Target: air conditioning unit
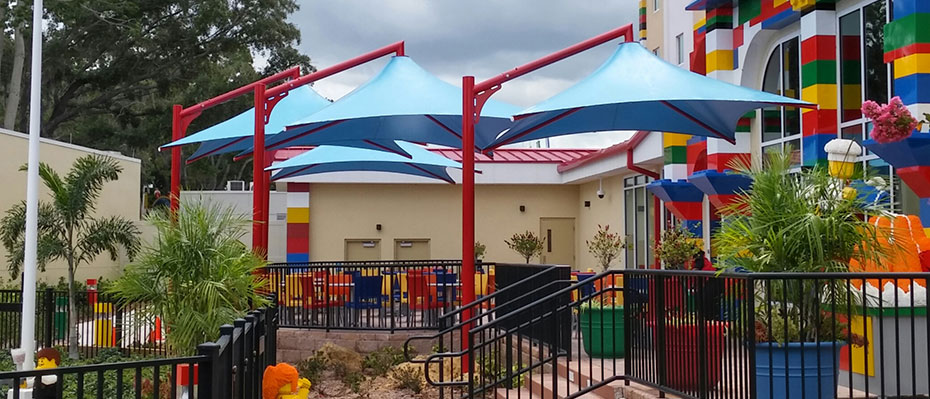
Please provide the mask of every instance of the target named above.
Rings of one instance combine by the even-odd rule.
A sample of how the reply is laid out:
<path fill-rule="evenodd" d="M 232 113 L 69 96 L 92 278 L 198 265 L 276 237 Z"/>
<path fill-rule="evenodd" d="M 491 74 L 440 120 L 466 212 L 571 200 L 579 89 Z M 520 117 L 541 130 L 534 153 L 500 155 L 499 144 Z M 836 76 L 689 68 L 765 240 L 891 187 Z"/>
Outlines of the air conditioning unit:
<path fill-rule="evenodd" d="M 226 191 L 246 191 L 246 185 L 244 181 L 240 180 L 230 180 L 232 181 L 227 181 L 226 186 Z"/>

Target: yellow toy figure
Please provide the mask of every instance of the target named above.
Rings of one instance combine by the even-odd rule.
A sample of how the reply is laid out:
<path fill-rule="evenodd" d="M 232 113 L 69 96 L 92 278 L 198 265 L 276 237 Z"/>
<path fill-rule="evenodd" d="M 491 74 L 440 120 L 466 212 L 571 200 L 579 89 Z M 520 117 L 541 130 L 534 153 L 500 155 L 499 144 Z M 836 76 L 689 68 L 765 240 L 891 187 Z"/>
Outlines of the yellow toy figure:
<path fill-rule="evenodd" d="M 289 364 L 285 363 L 280 363 L 274 366 L 268 366 L 263 374 L 262 399 L 304 399 L 308 398 L 311 385 L 310 381 L 304 378 L 299 378 L 298 370 Z"/>
<path fill-rule="evenodd" d="M 56 375 L 44 375 L 34 383 L 33 399 L 52 399 L 56 398 L 59 382 Z M 36 353 L 37 363 L 35 369 L 53 369 L 58 367 L 61 362 L 61 357 L 59 352 L 53 348 L 43 348 Z"/>

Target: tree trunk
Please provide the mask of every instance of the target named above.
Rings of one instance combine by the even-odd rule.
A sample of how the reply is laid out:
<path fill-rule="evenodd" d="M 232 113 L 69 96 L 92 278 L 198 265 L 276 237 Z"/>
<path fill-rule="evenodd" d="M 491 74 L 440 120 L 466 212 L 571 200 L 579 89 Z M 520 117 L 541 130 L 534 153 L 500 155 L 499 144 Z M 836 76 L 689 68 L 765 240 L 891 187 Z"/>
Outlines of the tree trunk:
<path fill-rule="evenodd" d="M 79 359 L 78 346 L 78 332 L 77 323 L 76 300 L 74 288 L 74 277 L 75 271 L 73 265 L 73 256 L 69 255 L 68 264 L 69 262 L 68 270 L 69 314 L 70 312 L 69 322 L 70 326 L 68 339 L 69 343 L 69 359 Z"/>
<path fill-rule="evenodd" d="M 4 119 L 3 127 L 10 130 L 15 130 L 15 123 L 20 104 L 25 54 L 24 41 L 21 29 L 17 28 L 14 32 L 15 37 L 14 42 L 14 56 L 10 82 L 8 89 Z"/>

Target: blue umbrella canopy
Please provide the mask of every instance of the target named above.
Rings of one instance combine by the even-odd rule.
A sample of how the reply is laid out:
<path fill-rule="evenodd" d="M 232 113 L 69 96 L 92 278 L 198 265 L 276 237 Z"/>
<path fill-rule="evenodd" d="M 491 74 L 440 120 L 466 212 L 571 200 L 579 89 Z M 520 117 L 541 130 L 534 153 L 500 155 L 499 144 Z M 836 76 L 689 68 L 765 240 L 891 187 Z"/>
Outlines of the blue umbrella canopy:
<path fill-rule="evenodd" d="M 244 112 L 208 128 L 160 147 L 164 148 L 189 144 L 201 144 L 188 161 L 190 162 L 206 156 L 232 152 L 240 152 L 252 147 L 252 138 L 254 134 L 254 108 L 250 108 Z M 282 131 L 288 125 L 328 106 L 330 102 L 321 96 L 308 86 L 301 86 L 290 91 L 274 108 L 266 128 L 266 132 L 269 136 Z"/>
<path fill-rule="evenodd" d="M 272 176 L 273 180 L 303 175 L 344 171 L 364 171 L 387 172 L 421 176 L 445 181 L 451 183 L 455 182 L 447 173 L 446 168 L 462 168 L 459 163 L 425 149 L 412 143 L 397 141 L 395 144 L 410 157 L 390 152 L 368 149 L 328 145 L 321 146 L 282 162 L 277 163 L 266 169 L 278 171 Z"/>
<path fill-rule="evenodd" d="M 300 145 L 319 145 L 348 140 L 367 143 L 372 147 L 402 153 L 402 149 L 393 140 L 402 140 L 418 143 L 428 143 L 460 148 L 462 143 L 461 134 L 462 92 L 460 88 L 445 82 L 424 70 L 408 57 L 395 55 L 377 76 L 329 106 L 302 120 L 296 122 L 284 132 L 266 141 L 267 148 L 274 149 Z M 475 147 L 482 148 L 490 143 L 511 124 L 511 116 L 518 111 L 517 107 L 490 99 L 485 105 L 479 122 L 475 128 Z"/>
<path fill-rule="evenodd" d="M 519 113 L 512 127 L 484 149 L 491 149 L 507 144 L 576 133 L 618 130 L 639 130 L 671 132 L 721 138 L 733 142 L 737 121 L 750 110 L 777 105 L 810 107 L 814 105 L 802 101 L 730 84 L 690 72 L 668 63 L 654 55 L 638 43 L 626 43 L 621 45 L 608 61 L 583 80 L 555 96 Z"/>

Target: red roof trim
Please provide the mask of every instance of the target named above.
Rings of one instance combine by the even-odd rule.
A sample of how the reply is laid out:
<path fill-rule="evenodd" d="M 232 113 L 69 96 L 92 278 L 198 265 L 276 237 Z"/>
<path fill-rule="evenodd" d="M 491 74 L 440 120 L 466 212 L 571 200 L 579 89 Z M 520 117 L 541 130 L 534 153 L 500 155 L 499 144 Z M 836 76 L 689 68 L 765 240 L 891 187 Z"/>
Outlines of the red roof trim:
<path fill-rule="evenodd" d="M 476 163 L 560 163 L 571 162 L 597 152 L 597 150 L 577 149 L 560 149 L 512 148 L 510 149 L 498 149 L 493 151 L 493 158 L 481 153 L 476 153 Z M 303 147 L 290 147 L 273 151 L 273 161 L 282 161 L 292 158 L 313 148 L 309 146 Z M 462 153 L 461 149 L 441 148 L 429 148 L 428 150 L 458 162 L 462 162 Z"/>
<path fill-rule="evenodd" d="M 593 162 L 620 154 L 624 153 L 630 149 L 635 149 L 646 137 L 651 132 L 645 131 L 638 131 L 628 140 L 606 148 L 593 152 L 566 162 L 560 165 L 557 169 L 559 173 L 574 169 Z"/>

